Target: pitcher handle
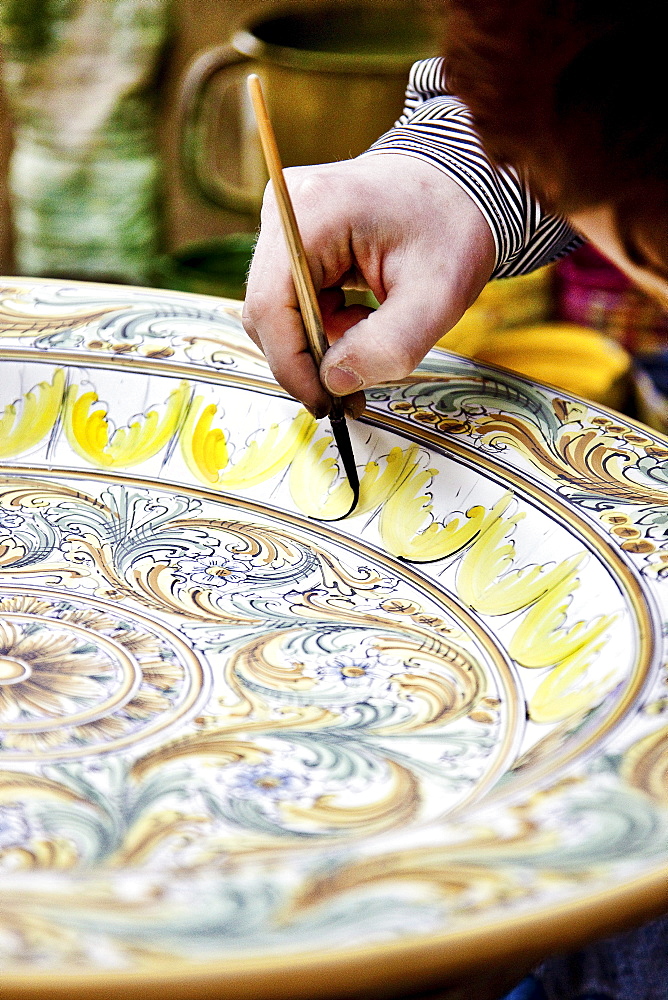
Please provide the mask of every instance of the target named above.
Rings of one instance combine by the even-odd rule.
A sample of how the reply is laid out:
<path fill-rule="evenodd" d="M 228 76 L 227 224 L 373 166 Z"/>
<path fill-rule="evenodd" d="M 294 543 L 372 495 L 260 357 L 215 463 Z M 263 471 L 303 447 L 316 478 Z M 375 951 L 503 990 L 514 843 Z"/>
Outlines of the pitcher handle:
<path fill-rule="evenodd" d="M 187 69 L 181 89 L 179 104 L 180 160 L 182 173 L 188 185 L 209 202 L 219 207 L 233 212 L 250 215 L 258 215 L 261 203 L 261 196 L 212 172 L 208 167 L 206 144 L 201 140 L 202 126 L 201 118 L 207 90 L 214 77 L 220 73 L 230 71 L 240 64 L 250 61 L 250 57 L 239 52 L 230 45 L 224 45 L 209 50 L 195 57 Z M 235 74 L 231 74 L 225 89 L 229 89 L 235 82 Z"/>

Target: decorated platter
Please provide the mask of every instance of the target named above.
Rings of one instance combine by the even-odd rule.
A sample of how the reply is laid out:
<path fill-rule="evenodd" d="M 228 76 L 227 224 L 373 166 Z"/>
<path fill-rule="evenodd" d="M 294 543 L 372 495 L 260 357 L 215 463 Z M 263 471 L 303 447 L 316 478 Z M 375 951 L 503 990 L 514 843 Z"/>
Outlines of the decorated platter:
<path fill-rule="evenodd" d="M 241 327 L 238 302 L 177 293 L 31 279 L 4 279 L 0 306 L 0 991 L 7 996 L 124 996 L 327 997 L 448 986 L 490 963 L 525 963 L 660 912 L 668 903 L 668 697 L 665 650 L 668 555 L 668 443 L 644 427 L 567 395 L 442 352 L 432 352 L 413 377 L 369 392 L 367 413 L 350 427 L 362 484 L 360 505 L 341 522 L 350 497 L 327 429 L 281 391 Z"/>

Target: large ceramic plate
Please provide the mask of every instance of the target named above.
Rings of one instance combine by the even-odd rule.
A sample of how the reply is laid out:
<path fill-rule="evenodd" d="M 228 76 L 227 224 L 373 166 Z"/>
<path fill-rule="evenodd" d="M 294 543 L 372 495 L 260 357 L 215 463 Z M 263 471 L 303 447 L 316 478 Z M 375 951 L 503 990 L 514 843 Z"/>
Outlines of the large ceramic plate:
<path fill-rule="evenodd" d="M 658 911 L 666 902 L 668 728 L 665 653 L 668 446 L 646 429 L 560 393 L 443 353 L 431 354 L 413 378 L 370 393 L 368 414 L 351 428 L 363 485 L 355 516 L 329 524 L 349 503 L 327 430 L 282 393 L 241 329 L 237 304 L 225 300 L 106 286 L 10 279 L 3 286 L 0 341 L 0 939 L 5 993 L 148 994 L 306 997 L 381 988 L 395 990 L 453 980 L 483 963 L 540 955 Z"/>

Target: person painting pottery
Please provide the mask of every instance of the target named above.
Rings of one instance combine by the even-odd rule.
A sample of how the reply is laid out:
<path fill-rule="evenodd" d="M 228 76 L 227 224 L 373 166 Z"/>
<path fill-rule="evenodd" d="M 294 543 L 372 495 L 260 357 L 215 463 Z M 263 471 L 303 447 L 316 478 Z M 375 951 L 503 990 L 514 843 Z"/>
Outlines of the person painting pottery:
<path fill-rule="evenodd" d="M 346 397 L 347 412 L 356 417 L 364 410 L 363 388 L 406 376 L 475 299 L 488 280 L 526 273 L 563 256 L 587 240 L 662 307 L 668 307 L 668 159 L 661 38 L 655 27 L 658 3 L 615 0 L 602 5 L 580 0 L 488 0 L 448 0 L 442 4 L 448 16 L 443 58 L 425 60 L 413 66 L 403 117 L 358 159 L 287 170 L 287 178 L 331 344 L 318 372 L 308 353 L 272 191 L 265 196 L 261 230 L 249 277 L 244 316 L 246 332 L 264 352 L 279 382 L 320 418 L 328 412 L 331 395 Z M 668 918 L 571 954 L 550 959 L 535 973 L 541 985 L 525 984 L 527 992 L 544 990 L 549 1000 L 595 996 L 619 1000 L 668 999 Z M 370 289 L 381 304 L 375 312 L 359 304 L 346 307 L 343 288 Z"/>

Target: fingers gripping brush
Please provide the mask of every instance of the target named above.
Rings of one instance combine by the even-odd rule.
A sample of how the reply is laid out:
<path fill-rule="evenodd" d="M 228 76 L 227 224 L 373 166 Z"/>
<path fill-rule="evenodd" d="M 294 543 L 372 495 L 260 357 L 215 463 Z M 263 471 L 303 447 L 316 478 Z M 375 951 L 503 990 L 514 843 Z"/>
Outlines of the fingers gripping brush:
<path fill-rule="evenodd" d="M 267 169 L 274 189 L 284 234 L 289 252 L 293 280 L 309 350 L 318 369 L 329 346 L 325 333 L 320 308 L 290 196 L 286 185 L 276 139 L 266 106 L 259 77 L 253 74 L 248 77 L 248 86 Z M 349 510 L 342 516 L 330 520 L 342 520 L 353 512 L 359 500 L 359 479 L 342 400 L 332 396 L 332 404 L 329 417 L 333 435 L 353 496 Z"/>

